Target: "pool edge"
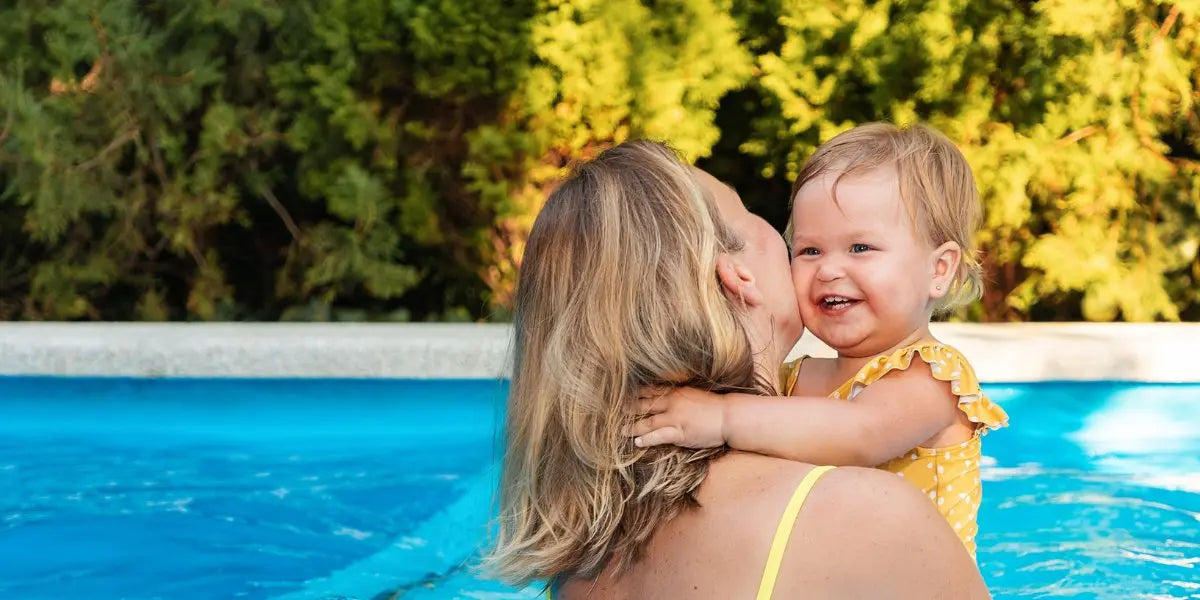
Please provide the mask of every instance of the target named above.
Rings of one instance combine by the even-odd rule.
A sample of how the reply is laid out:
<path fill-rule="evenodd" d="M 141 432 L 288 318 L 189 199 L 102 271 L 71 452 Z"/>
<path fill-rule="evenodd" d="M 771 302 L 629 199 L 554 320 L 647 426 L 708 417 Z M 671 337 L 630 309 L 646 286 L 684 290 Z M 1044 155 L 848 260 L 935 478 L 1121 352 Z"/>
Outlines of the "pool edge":
<path fill-rule="evenodd" d="M 167 377 L 489 379 L 507 377 L 511 362 L 511 326 L 504 324 L 228 323 L 92 323 L 0 322 L 0 375 Z M 981 380 L 1014 383 L 1037 381 L 1123 381 L 1145 383 L 1200 383 L 1200 370 L 1191 365 L 1200 348 L 1200 323 L 1033 323 L 987 324 L 934 323 L 933 334 L 968 355 Z M 829 349 L 808 335 L 793 350 L 791 354 L 830 355 Z"/>

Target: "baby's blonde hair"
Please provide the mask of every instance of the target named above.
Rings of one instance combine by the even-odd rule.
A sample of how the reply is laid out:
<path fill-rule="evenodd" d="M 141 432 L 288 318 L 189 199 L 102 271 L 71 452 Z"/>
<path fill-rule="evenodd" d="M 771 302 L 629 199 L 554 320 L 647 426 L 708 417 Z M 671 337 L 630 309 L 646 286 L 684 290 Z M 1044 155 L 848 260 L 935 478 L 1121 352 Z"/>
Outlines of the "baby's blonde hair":
<path fill-rule="evenodd" d="M 724 295 L 714 271 L 718 253 L 737 251 L 742 243 L 719 217 L 711 197 L 677 156 L 658 143 L 636 141 L 620 144 L 581 166 L 551 195 L 534 223 L 523 259 L 514 310 L 515 360 L 506 417 L 506 449 L 501 477 L 498 538 L 487 563 L 493 573 L 514 584 L 597 575 L 614 556 L 619 570 L 629 565 L 657 527 L 696 503 L 693 495 L 706 475 L 710 459 L 722 454 L 722 449 L 692 450 L 670 446 L 639 449 L 621 431 L 634 420 L 630 409 L 644 386 L 668 384 L 695 386 L 718 391 L 771 392 L 774 385 L 757 378 L 752 348 L 735 307 Z"/>
<path fill-rule="evenodd" d="M 792 240 L 792 211 L 796 196 L 802 186 L 828 173 L 838 173 L 832 188 L 835 200 L 837 184 L 841 179 L 867 173 L 883 167 L 895 167 L 899 181 L 899 192 L 915 228 L 934 248 L 952 240 L 960 246 L 962 254 L 948 292 L 935 306 L 935 312 L 945 312 L 977 300 L 982 292 L 982 268 L 974 249 L 974 238 L 980 223 L 982 207 L 971 169 L 964 156 L 950 140 L 933 128 L 920 124 L 901 127 L 886 123 L 871 123 L 859 126 L 838 135 L 819 147 L 802 168 L 792 188 L 789 204 L 789 218 L 786 235 L 789 245 Z"/>

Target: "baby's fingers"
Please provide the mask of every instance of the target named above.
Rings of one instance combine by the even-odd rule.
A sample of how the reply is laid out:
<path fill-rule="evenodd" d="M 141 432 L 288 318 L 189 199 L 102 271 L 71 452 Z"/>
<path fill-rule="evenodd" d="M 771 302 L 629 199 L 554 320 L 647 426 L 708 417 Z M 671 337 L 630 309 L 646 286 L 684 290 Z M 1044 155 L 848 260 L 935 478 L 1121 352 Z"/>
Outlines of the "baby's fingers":
<path fill-rule="evenodd" d="M 652 415 L 662 413 L 668 410 L 669 402 L 666 395 L 659 395 L 657 396 L 640 398 L 633 403 L 635 413 L 639 415 Z"/>
<path fill-rule="evenodd" d="M 680 445 L 684 440 L 683 431 L 677 427 L 670 426 L 656 429 L 634 438 L 635 445 L 642 448 L 660 445 Z"/>
<path fill-rule="evenodd" d="M 652 415 L 636 421 L 623 432 L 627 437 L 636 437 L 645 435 L 655 430 L 671 427 L 673 427 L 673 423 L 661 415 Z"/>

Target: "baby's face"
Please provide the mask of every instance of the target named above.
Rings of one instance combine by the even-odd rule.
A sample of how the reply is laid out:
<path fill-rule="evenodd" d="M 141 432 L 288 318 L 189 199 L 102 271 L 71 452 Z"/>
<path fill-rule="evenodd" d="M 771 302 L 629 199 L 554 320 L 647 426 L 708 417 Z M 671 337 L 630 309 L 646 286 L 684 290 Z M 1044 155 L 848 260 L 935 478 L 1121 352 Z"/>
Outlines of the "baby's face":
<path fill-rule="evenodd" d="M 900 196 L 896 170 L 884 168 L 839 181 L 834 201 L 832 186 L 840 172 L 828 173 L 802 186 L 794 199 L 791 271 L 799 308 L 805 326 L 827 344 L 847 356 L 870 356 L 890 349 L 927 325 L 931 309 L 930 291 L 933 275 L 932 250 L 915 230 Z"/>

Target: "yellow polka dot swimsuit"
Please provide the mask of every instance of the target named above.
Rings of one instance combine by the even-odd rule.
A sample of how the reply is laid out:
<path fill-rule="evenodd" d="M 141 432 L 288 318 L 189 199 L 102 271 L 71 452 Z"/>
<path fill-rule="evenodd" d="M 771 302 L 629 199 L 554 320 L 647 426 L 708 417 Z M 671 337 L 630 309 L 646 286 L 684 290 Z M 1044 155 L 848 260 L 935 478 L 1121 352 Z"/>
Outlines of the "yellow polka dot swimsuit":
<path fill-rule="evenodd" d="M 976 434 L 970 439 L 954 446 L 939 448 L 917 447 L 877 467 L 897 474 L 915 485 L 928 495 L 953 528 L 971 554 L 975 553 L 975 537 L 978 530 L 977 515 L 982 495 L 980 476 L 981 438 L 988 430 L 1006 426 L 1008 418 L 1006 413 L 983 394 L 973 369 L 956 349 L 931 340 L 916 343 L 886 355 L 877 356 L 864 365 L 858 373 L 831 394 L 831 398 L 851 400 L 864 389 L 890 372 L 908 369 L 914 356 L 929 364 L 932 375 L 937 379 L 949 383 L 951 390 L 958 398 L 958 406 L 976 426 Z M 784 364 L 781 369 L 782 389 L 789 395 L 795 385 L 803 358 Z"/>

